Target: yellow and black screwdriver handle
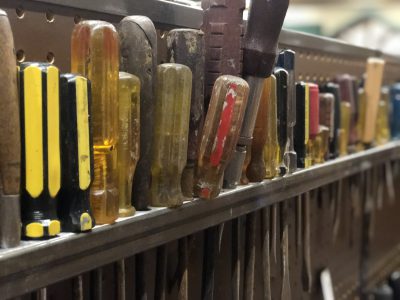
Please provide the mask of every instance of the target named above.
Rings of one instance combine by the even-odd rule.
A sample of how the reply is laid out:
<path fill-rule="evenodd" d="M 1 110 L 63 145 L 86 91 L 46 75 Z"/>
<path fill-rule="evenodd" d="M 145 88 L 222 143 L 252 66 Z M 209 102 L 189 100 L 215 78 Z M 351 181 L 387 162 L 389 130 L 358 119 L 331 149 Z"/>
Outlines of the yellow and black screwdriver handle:
<path fill-rule="evenodd" d="M 53 65 L 42 63 L 21 63 L 19 78 L 20 95 L 22 150 L 21 195 L 21 205 L 22 235 L 26 238 L 37 239 L 56 236 L 60 231 L 61 225 L 57 218 L 56 205 L 56 199 L 61 187 L 61 168 L 60 135 L 59 70 Z"/>
<path fill-rule="evenodd" d="M 57 207 L 58 215 L 62 223 L 62 231 L 82 232 L 91 230 L 95 222 L 90 207 L 90 191 L 89 189 L 93 179 L 93 145 L 90 124 L 91 94 L 91 88 L 90 81 L 83 76 L 71 74 L 62 74 L 60 77 L 60 118 L 61 136 L 62 154 L 61 158 L 62 174 L 62 183 Z"/>

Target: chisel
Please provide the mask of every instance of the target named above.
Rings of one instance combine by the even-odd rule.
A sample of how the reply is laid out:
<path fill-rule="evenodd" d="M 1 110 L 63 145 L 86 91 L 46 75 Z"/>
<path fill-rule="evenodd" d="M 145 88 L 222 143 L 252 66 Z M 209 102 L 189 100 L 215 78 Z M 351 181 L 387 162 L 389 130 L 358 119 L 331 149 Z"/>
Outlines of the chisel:
<path fill-rule="evenodd" d="M 94 177 L 90 192 L 90 201 L 94 216 L 97 224 L 107 224 L 115 222 L 118 216 L 119 203 L 118 198 L 118 192 L 117 154 L 116 147 L 118 139 L 118 82 L 119 60 L 119 41 L 117 32 L 112 24 L 102 21 L 82 21 L 73 28 L 71 43 L 71 72 L 87 77 L 91 81 L 92 93 L 92 107 L 91 111 L 94 157 Z"/>
<path fill-rule="evenodd" d="M 0 197 L 0 248 L 8 248 L 17 246 L 20 242 L 21 230 L 20 204 L 21 158 L 21 142 L 20 121 L 17 78 L 17 69 L 15 60 L 13 36 L 8 19 L 7 14 L 2 10 L 0 10 L 0 39 L 2 42 L 0 46 L 0 59 L 2 67 L 2 71 L 0 75 L 0 117 L 2 124 L 0 131 L 0 167 L 1 185 L 2 187 Z"/>
<path fill-rule="evenodd" d="M 62 231 L 84 232 L 90 230 L 95 226 L 95 221 L 92 214 L 90 206 L 90 188 L 93 177 L 93 145 L 90 125 L 91 97 L 91 87 L 90 83 L 86 78 L 79 75 L 69 74 L 62 74 L 60 77 L 60 118 L 62 154 L 61 158 L 62 174 L 62 181 L 57 209 L 62 225 Z"/>
<path fill-rule="evenodd" d="M 207 114 L 205 118 L 204 127 L 201 136 L 198 159 L 195 168 L 194 194 L 202 199 L 212 199 L 218 196 L 221 187 L 224 170 L 232 154 L 238 138 L 240 129 L 242 122 L 247 101 L 249 86 L 243 79 L 229 75 L 225 75 L 218 78 L 215 83 Z M 205 235 L 205 245 L 203 279 L 202 294 L 202 299 L 212 299 L 214 286 L 213 277 L 215 265 L 215 256 L 218 250 L 218 227 L 213 227 L 208 229 Z"/>
<path fill-rule="evenodd" d="M 206 0 L 202 0 L 201 4 L 203 11 L 203 21 L 200 29 L 205 33 L 205 104 L 204 108 L 207 113 L 214 84 L 219 76 L 225 75 L 242 76 L 243 45 L 242 40 L 244 32 L 243 19 L 243 11 L 245 8 L 245 0 L 226 0 L 222 1 Z M 213 241 L 217 243 L 219 239 L 212 237 L 222 235 L 223 223 L 216 227 L 208 229 L 205 233 L 205 238 L 209 245 Z M 218 245 L 214 245 L 215 253 L 211 253 L 205 256 L 205 261 L 214 261 L 212 257 L 218 254 Z M 238 234 L 241 230 L 238 220 L 234 220 L 232 223 Z M 213 278 L 208 278 L 204 286 L 210 285 L 209 292 L 213 287 Z M 207 267 L 203 274 L 213 273 L 213 266 L 208 269 Z M 212 292 L 203 293 L 204 297 L 212 298 Z M 236 258 L 232 258 L 236 262 L 234 266 L 240 266 L 240 261 Z M 233 283 L 232 287 L 234 296 L 236 287 Z M 234 270 L 233 274 L 240 274 Z M 237 247 L 237 244 L 232 247 Z M 211 266 L 211 263 L 206 266 Z"/>
<path fill-rule="evenodd" d="M 121 20 L 118 26 L 118 31 L 120 38 L 120 49 L 121 53 L 120 60 L 120 69 L 136 76 L 140 79 L 141 84 L 140 97 L 140 157 L 136 167 L 133 180 L 132 195 L 132 203 L 136 210 L 147 210 L 150 196 L 150 175 L 153 128 L 156 78 L 157 54 L 157 34 L 154 25 L 150 19 L 144 16 L 128 16 Z"/>
<path fill-rule="evenodd" d="M 118 97 L 119 110 L 118 115 L 118 127 L 119 141 L 117 145 L 118 184 L 119 196 L 119 217 L 126 217 L 131 216 L 135 213 L 135 209 L 132 205 L 131 198 L 134 172 L 140 155 L 140 82 L 139 78 L 131 74 L 124 72 L 119 72 Z"/>
<path fill-rule="evenodd" d="M 187 162 L 182 174 L 181 186 L 183 195 L 188 198 L 193 198 L 193 187 L 194 167 L 198 149 L 202 124 L 204 120 L 204 34 L 201 30 L 187 29 L 176 29 L 169 32 L 167 38 L 168 54 L 170 62 L 183 64 L 189 67 L 193 74 L 191 99 L 188 143 Z M 179 299 L 187 299 L 188 295 L 187 277 L 188 251 L 187 238 L 185 237 L 178 241 L 179 253 L 178 274 Z"/>
<path fill-rule="evenodd" d="M 190 109 L 191 90 L 192 84 L 192 74 L 189 68 L 181 64 L 168 63 L 157 66 L 157 86 L 154 116 L 153 153 L 151 167 L 151 177 L 150 202 L 152 206 L 171 207 L 177 207 L 183 204 L 184 197 L 181 190 L 181 178 L 183 169 L 186 163 L 187 156 Z"/>
<path fill-rule="evenodd" d="M 193 198 L 193 186 L 194 166 L 196 158 L 200 139 L 201 127 L 203 121 L 204 107 L 204 37 L 203 31 L 191 29 L 177 29 L 169 31 L 167 38 L 167 43 L 170 62 L 182 64 L 189 67 L 193 75 L 191 100 L 190 109 L 190 118 L 189 129 L 187 161 L 185 168 L 182 175 L 182 192 L 185 197 L 189 198 Z"/>
<path fill-rule="evenodd" d="M 294 148 L 294 127 L 296 123 L 296 99 L 295 76 L 295 52 L 291 50 L 283 50 L 278 57 L 277 66 L 278 66 L 286 70 L 288 74 L 287 81 L 287 122 L 286 120 L 287 129 L 286 133 L 287 139 L 285 149 L 283 156 L 283 160 L 287 170 L 288 174 L 292 173 L 296 170 L 297 166 L 297 155 Z"/>
<path fill-rule="evenodd" d="M 331 82 L 329 82 L 321 88 L 321 91 L 325 93 L 329 93 L 333 95 L 334 99 L 334 110 L 333 133 L 333 137 L 330 143 L 329 149 L 330 157 L 331 158 L 335 158 L 339 156 L 339 143 L 338 138 L 340 126 L 340 107 L 341 99 L 340 88 L 338 84 Z"/>
<path fill-rule="evenodd" d="M 21 195 L 21 201 L 22 235 L 27 238 L 34 239 L 56 236 L 62 228 L 57 216 L 56 200 L 61 186 L 61 162 L 60 139 L 60 120 L 59 71 L 54 65 L 40 63 L 22 63 L 20 67 L 19 81 L 20 91 L 21 127 L 23 141 L 21 150 L 22 154 Z"/>
<path fill-rule="evenodd" d="M 277 82 L 277 122 L 278 142 L 279 146 L 278 151 L 279 164 L 278 168 L 280 176 L 284 176 L 288 171 L 284 161 L 284 155 L 286 147 L 287 139 L 287 122 L 288 104 L 287 100 L 288 72 L 281 68 L 276 68 L 274 72 Z"/>
<path fill-rule="evenodd" d="M 385 62 L 382 58 L 370 58 L 367 60 L 366 71 L 366 76 L 364 88 L 365 89 L 366 97 L 365 125 L 362 138 L 362 142 L 367 146 L 371 146 L 375 136 L 375 130 L 380 97 L 381 87 L 383 78 L 383 74 Z"/>
<path fill-rule="evenodd" d="M 120 38 L 120 70 L 137 76 L 141 81 L 140 98 L 140 157 L 137 163 L 133 179 L 132 192 L 132 203 L 136 210 L 142 211 L 148 209 L 150 194 L 150 185 L 151 179 L 150 174 L 152 149 L 154 112 L 157 58 L 157 34 L 153 23 L 148 17 L 142 16 L 128 16 L 121 20 L 118 26 L 118 31 Z M 147 300 L 147 293 L 146 282 L 142 276 L 136 276 L 136 299 Z M 136 274 L 144 274 L 147 263 L 147 258 L 146 253 L 138 253 L 135 258 L 135 270 Z"/>
<path fill-rule="evenodd" d="M 390 125 L 391 135 L 392 139 L 400 139 L 400 83 L 394 83 L 390 88 L 390 96 L 391 110 Z"/>
<path fill-rule="evenodd" d="M 289 2 L 288 0 L 276 1 L 253 0 L 250 6 L 247 27 L 244 37 L 243 60 L 243 74 L 250 87 L 250 94 L 240 135 L 234 155 L 226 170 L 224 180 L 224 186 L 228 188 L 234 188 L 239 180 L 243 164 L 246 154 L 246 147 L 251 145 L 253 132 L 264 81 L 272 72 L 275 61 L 277 48 L 277 43 Z"/>

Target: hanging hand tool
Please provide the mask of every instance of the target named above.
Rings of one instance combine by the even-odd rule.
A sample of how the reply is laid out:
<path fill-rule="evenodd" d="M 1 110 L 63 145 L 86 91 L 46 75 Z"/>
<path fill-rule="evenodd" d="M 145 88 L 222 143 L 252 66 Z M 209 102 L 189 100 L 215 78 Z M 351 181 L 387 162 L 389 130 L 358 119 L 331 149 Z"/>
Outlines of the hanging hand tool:
<path fill-rule="evenodd" d="M 95 221 L 92 214 L 90 206 L 90 187 L 93 177 L 93 146 L 90 125 L 91 95 L 91 86 L 89 81 L 84 77 L 72 74 L 62 74 L 60 78 L 60 113 L 62 156 L 61 155 L 62 177 L 62 181 L 57 208 L 62 225 L 62 231 L 82 232 L 91 230 L 95 226 Z"/>
<path fill-rule="evenodd" d="M 304 216 L 303 217 L 304 221 L 303 234 L 303 259 L 302 278 L 303 288 L 306 292 L 310 293 L 312 288 L 313 283 L 311 263 L 311 251 L 310 247 L 311 241 L 311 230 L 310 225 L 311 219 L 310 221 L 311 215 L 310 209 L 311 201 L 311 191 L 307 191 L 304 195 L 305 198 L 303 200 L 304 203 L 303 208 L 303 212 Z"/>
<path fill-rule="evenodd" d="M 365 126 L 365 122 L 366 102 L 366 94 L 364 88 L 360 87 L 359 89 L 358 87 L 358 118 L 356 126 L 357 134 L 357 136 L 362 137 Z M 364 145 L 361 140 L 358 140 L 357 146 L 356 149 L 357 151 L 361 151 L 365 149 Z"/>
<path fill-rule="evenodd" d="M 297 166 L 297 155 L 294 148 L 294 127 L 296 123 L 296 99 L 295 76 L 295 52 L 291 50 L 284 50 L 279 54 L 278 59 L 277 66 L 278 66 L 286 70 L 288 74 L 287 81 L 287 119 L 286 123 L 287 127 L 286 136 L 287 134 L 287 139 L 285 149 L 283 156 L 283 160 L 287 170 L 288 174 L 292 173 L 296 170 Z"/>
<path fill-rule="evenodd" d="M 94 155 L 94 179 L 90 191 L 90 202 L 97 224 L 106 224 L 115 222 L 118 216 L 118 183 L 116 148 L 118 137 L 118 81 L 119 59 L 119 41 L 117 32 L 112 24 L 102 21 L 83 21 L 76 24 L 72 33 L 71 46 L 71 71 L 87 77 L 91 81 L 92 91 L 92 106 L 91 113 Z"/>
<path fill-rule="evenodd" d="M 182 192 L 185 197 L 189 198 L 193 198 L 193 188 L 194 166 L 197 155 L 200 139 L 201 128 L 203 120 L 204 108 L 204 36 L 203 31 L 191 29 L 176 29 L 169 32 L 167 38 L 167 43 L 170 60 L 170 62 L 182 64 L 188 66 L 192 72 L 194 80 L 192 82 L 192 90 L 190 110 L 190 115 L 187 162 L 182 177 Z"/>
<path fill-rule="evenodd" d="M 218 196 L 221 186 L 223 175 L 226 165 L 232 154 L 233 150 L 238 138 L 240 128 L 242 123 L 248 95 L 248 85 L 243 79 L 228 75 L 219 77 L 215 83 L 207 114 L 205 120 L 202 132 L 198 158 L 195 168 L 194 192 L 196 196 L 206 199 L 212 199 Z M 218 252 L 218 238 L 219 226 L 207 229 L 205 235 L 205 249 L 203 279 L 202 295 L 202 299 L 212 299 L 213 295 L 214 282 L 213 282 L 215 258 Z"/>
<path fill-rule="evenodd" d="M 390 140 L 389 117 L 389 92 L 387 87 L 381 89 L 381 95 L 378 106 L 376 126 L 375 133 L 375 139 L 376 145 L 382 145 L 386 143 Z"/>
<path fill-rule="evenodd" d="M 118 175 L 119 205 L 119 217 L 126 217 L 134 215 L 136 209 L 132 206 L 131 199 L 133 179 L 135 170 L 140 154 L 140 82 L 139 78 L 131 74 L 123 72 L 119 72 L 119 111 L 118 115 L 119 127 L 119 141 L 117 145 Z"/>
<path fill-rule="evenodd" d="M 364 87 L 366 95 L 366 100 L 365 123 L 364 122 L 365 127 L 363 132 L 362 141 L 367 147 L 371 145 L 375 136 L 375 130 L 380 97 L 382 81 L 383 79 L 383 73 L 385 61 L 379 58 L 370 58 L 367 60 L 366 73 L 366 78 Z"/>
<path fill-rule="evenodd" d="M 20 101 L 22 125 L 22 133 L 23 141 L 21 150 L 23 167 L 21 177 L 22 194 L 21 202 L 22 222 L 23 226 L 22 233 L 25 237 L 34 239 L 55 236 L 60 232 L 61 226 L 60 222 L 57 218 L 56 201 L 61 185 L 60 127 L 59 86 L 59 71 L 56 67 L 49 64 L 29 63 L 23 63 L 20 67 Z"/>
<path fill-rule="evenodd" d="M 348 144 L 350 152 L 354 152 L 356 148 L 354 148 L 358 141 L 362 137 L 358 137 L 357 134 L 356 126 L 358 118 L 358 105 L 356 97 L 357 93 L 357 90 L 355 90 L 355 81 L 354 77 L 348 74 L 343 74 L 336 77 L 336 82 L 339 84 L 341 97 L 342 97 L 341 101 L 346 102 L 350 104 L 350 121 L 349 119 L 350 125 L 348 135 Z"/>
<path fill-rule="evenodd" d="M 157 34 L 154 25 L 150 19 L 144 16 L 129 16 L 122 19 L 118 26 L 118 31 L 120 38 L 121 55 L 120 60 L 120 69 L 136 76 L 140 79 L 141 84 L 140 97 L 140 156 L 134 174 L 132 192 L 132 202 L 136 210 L 147 210 L 150 196 L 150 180 L 151 157 L 153 134 L 154 111 L 155 95 L 157 58 Z"/>
<path fill-rule="evenodd" d="M 400 83 L 394 83 L 390 88 L 390 96 L 391 110 L 390 123 L 391 135 L 392 139 L 400 139 Z"/>
<path fill-rule="evenodd" d="M 132 203 L 136 210 L 147 210 L 149 202 L 151 177 L 150 172 L 151 167 L 154 113 L 156 78 L 157 56 L 157 34 L 153 23 L 148 17 L 142 16 L 129 16 L 122 19 L 118 26 L 118 31 L 120 38 L 120 69 L 138 77 L 141 83 L 140 94 L 140 157 L 137 163 L 133 179 L 132 192 Z M 147 289 L 145 285 L 146 281 L 140 276 L 136 276 L 136 299 L 142 300 L 147 299 Z M 140 253 L 135 256 L 135 264 L 136 274 L 144 274 L 147 263 L 147 258 L 146 253 Z"/>
<path fill-rule="evenodd" d="M 296 91 L 296 124 L 294 130 L 294 147 L 297 154 L 297 164 L 299 168 L 306 168 L 311 166 L 311 162 L 310 157 L 308 152 L 307 154 L 307 146 L 309 138 L 309 89 L 308 85 L 303 82 L 300 82 L 296 84 L 297 93 Z"/>
<path fill-rule="evenodd" d="M 339 151 L 338 132 L 340 128 L 340 107 L 341 99 L 340 88 L 338 84 L 331 82 L 328 83 L 322 87 L 321 91 L 325 93 L 329 93 L 333 95 L 334 99 L 334 109 L 333 133 L 333 137 L 330 143 L 329 150 L 330 158 L 335 158 L 339 156 Z"/>
<path fill-rule="evenodd" d="M 289 199 L 288 199 L 280 203 L 281 207 L 280 206 L 281 220 L 281 234 L 280 236 L 281 242 L 282 272 L 282 281 L 280 297 L 281 300 L 288 300 L 292 299 L 291 296 L 291 290 L 289 268 L 289 235 L 288 212 L 288 203 Z"/>
<path fill-rule="evenodd" d="M 153 151 L 151 169 L 151 179 L 150 202 L 152 206 L 171 207 L 176 207 L 182 205 L 184 198 L 181 191 L 181 177 L 183 169 L 186 163 L 188 143 L 188 132 L 190 112 L 190 104 L 192 81 L 192 75 L 190 69 L 184 65 L 168 63 L 159 65 L 157 71 L 157 80 L 158 86 L 156 96 L 155 109 L 154 114 L 155 118 L 154 122 Z"/>
<path fill-rule="evenodd" d="M 0 118 L 2 121 L 2 125 L 0 129 L 0 172 L 1 180 L 0 207 L 0 248 L 8 248 L 17 246 L 20 242 L 21 226 L 20 210 L 21 152 L 21 143 L 20 120 L 18 99 L 17 70 L 15 59 L 13 37 L 7 15 L 3 10 L 0 10 L 0 39 L 2 42 L 0 46 L 0 58 L 2 69 L 0 76 Z"/>
<path fill-rule="evenodd" d="M 351 107 L 349 103 L 344 101 L 343 100 L 340 104 L 340 117 L 341 115 L 340 124 L 340 129 L 338 133 L 339 151 L 339 156 L 344 156 L 348 154 L 349 133 L 350 129 L 351 113 Z"/>
<path fill-rule="evenodd" d="M 268 130 L 269 112 L 271 99 L 272 81 L 271 77 L 269 77 L 264 80 L 264 85 L 259 107 L 255 126 L 253 134 L 253 140 L 251 148 L 251 159 L 246 171 L 248 179 L 252 182 L 261 182 L 265 178 L 266 174 L 266 165 L 264 159 L 264 147 L 267 141 L 268 135 Z"/>
<path fill-rule="evenodd" d="M 319 132 L 319 89 L 317 84 L 311 83 L 307 83 L 309 90 L 309 137 L 308 150 L 311 156 L 312 164 L 315 164 L 316 154 L 316 138 Z"/>
<path fill-rule="evenodd" d="M 270 276 L 271 278 L 270 261 L 270 208 L 266 207 L 261 210 L 261 216 L 262 238 L 262 261 L 263 283 L 263 299 L 268 300 L 272 300 L 271 287 L 271 283 Z"/>
<path fill-rule="evenodd" d="M 253 0 L 249 10 L 249 15 L 246 32 L 244 38 L 243 61 L 243 74 L 250 87 L 250 94 L 240 135 L 234 155 L 226 170 L 224 180 L 224 186 L 228 188 L 234 188 L 239 180 L 243 164 L 246 154 L 246 147 L 251 145 L 253 132 L 264 81 L 272 72 L 275 61 L 276 55 L 277 42 L 288 6 L 288 0 L 274 1 Z"/>
<path fill-rule="evenodd" d="M 329 145 L 331 145 L 334 138 L 335 124 L 334 125 L 335 119 L 334 120 L 335 110 L 335 102 L 334 95 L 329 93 L 320 93 L 319 98 L 320 104 L 319 102 L 320 107 L 319 114 L 319 121 L 320 125 L 324 126 L 329 131 L 326 132 L 320 128 L 320 136 L 323 143 L 321 149 L 322 153 L 320 153 L 321 158 L 322 162 L 327 160 L 331 156 L 329 152 Z M 326 144 L 328 145 L 324 145 L 324 139 Z M 327 137 L 325 136 L 327 133 Z M 328 147 L 328 149 L 324 148 Z"/>
<path fill-rule="evenodd" d="M 279 150 L 278 152 L 279 162 L 279 166 L 278 168 L 280 176 L 284 176 L 288 171 L 284 161 L 284 155 L 286 147 L 287 137 L 287 115 L 288 111 L 287 94 L 288 72 L 281 68 L 276 68 L 274 72 L 277 82 L 277 126 Z"/>
<path fill-rule="evenodd" d="M 318 134 L 315 138 L 314 143 L 313 141 L 314 151 L 314 162 L 315 164 L 319 164 L 324 162 L 328 159 L 329 153 L 329 142 L 330 130 L 327 126 L 320 125 L 319 128 Z"/>

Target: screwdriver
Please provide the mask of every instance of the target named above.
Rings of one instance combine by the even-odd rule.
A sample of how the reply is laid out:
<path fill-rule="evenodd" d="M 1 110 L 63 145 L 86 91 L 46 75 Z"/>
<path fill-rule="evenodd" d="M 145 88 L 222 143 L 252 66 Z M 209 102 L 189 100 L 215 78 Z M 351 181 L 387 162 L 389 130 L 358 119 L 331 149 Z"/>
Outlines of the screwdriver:
<path fill-rule="evenodd" d="M 247 175 L 248 179 L 252 182 L 261 182 L 266 176 L 266 165 L 264 159 L 264 147 L 266 144 L 268 137 L 268 124 L 270 115 L 269 114 L 271 107 L 271 100 L 272 86 L 273 80 L 270 76 L 264 80 L 263 91 L 261 97 L 254 130 L 253 135 L 253 140 L 251 148 L 251 159 L 249 164 L 247 168 Z"/>
<path fill-rule="evenodd" d="M 308 151 L 310 152 L 312 164 L 314 164 L 316 159 L 316 138 L 319 132 L 319 88 L 317 84 L 311 83 L 307 83 L 309 90 L 309 136 Z"/>
<path fill-rule="evenodd" d="M 167 43 L 170 60 L 170 62 L 182 64 L 188 66 L 193 74 L 192 89 L 190 112 L 190 116 L 187 161 L 182 177 L 182 192 L 185 197 L 193 198 L 193 186 L 194 166 L 197 155 L 200 134 L 204 111 L 204 36 L 203 31 L 191 29 L 176 29 L 169 32 L 167 38 Z"/>
<path fill-rule="evenodd" d="M 300 82 L 296 84 L 296 124 L 294 130 L 294 144 L 295 150 L 297 154 L 297 164 L 299 168 L 306 168 L 311 166 L 311 162 L 310 157 L 308 152 L 307 154 L 307 146 L 309 138 L 309 87 L 305 82 Z"/>
<path fill-rule="evenodd" d="M 358 102 L 359 118 L 358 118 L 356 126 L 357 134 L 359 137 L 362 137 L 365 126 L 365 122 L 366 104 L 366 95 L 365 91 L 363 87 L 359 87 L 361 88 L 358 88 Z M 364 145 L 361 140 L 358 140 L 357 147 L 356 146 L 357 151 L 361 151 L 365 148 Z"/>
<path fill-rule="evenodd" d="M 276 68 L 274 72 L 277 82 L 277 123 L 278 141 L 279 147 L 278 149 L 279 167 L 278 166 L 280 176 L 284 176 L 288 171 L 284 161 L 284 155 L 286 147 L 287 139 L 287 129 L 288 99 L 287 95 L 288 79 L 288 73 L 285 69 L 281 68 Z"/>
<path fill-rule="evenodd" d="M 389 117 L 389 91 L 387 87 L 383 87 L 381 91 L 381 97 L 379 103 L 377 115 L 377 119 L 375 133 L 376 131 L 375 138 L 376 145 L 382 145 L 386 143 L 390 140 Z"/>
<path fill-rule="evenodd" d="M 320 129 L 320 137 L 321 135 L 322 146 L 319 160 L 322 162 L 326 161 L 329 157 L 329 146 L 332 142 L 334 138 L 334 132 L 335 128 L 334 124 L 335 120 L 334 116 L 335 114 L 335 99 L 333 94 L 329 93 L 320 93 L 319 96 L 320 105 L 319 114 L 319 124 L 325 127 L 325 128 Z M 328 132 L 325 131 L 328 130 Z M 324 148 L 327 147 L 327 149 Z"/>
<path fill-rule="evenodd" d="M 322 87 L 321 91 L 325 93 L 329 93 L 333 95 L 334 97 L 334 110 L 333 135 L 333 139 L 331 140 L 329 148 L 330 158 L 335 158 L 339 156 L 338 139 L 338 134 L 340 127 L 340 107 L 341 99 L 340 88 L 338 84 L 332 82 L 328 82 L 327 84 Z"/>
<path fill-rule="evenodd" d="M 283 156 L 284 163 L 289 174 L 293 173 L 297 167 L 297 155 L 294 149 L 294 127 L 296 123 L 296 99 L 295 76 L 295 52 L 291 50 L 283 50 L 279 55 L 277 65 L 278 66 L 286 70 L 288 74 L 287 81 L 287 124 L 287 139 L 285 149 Z"/>
<path fill-rule="evenodd" d="M 117 145 L 118 171 L 119 208 L 119 217 L 126 217 L 134 215 L 135 209 L 132 205 L 131 198 L 133 177 L 140 152 L 140 82 L 139 78 L 131 74 L 124 72 L 119 72 L 119 141 Z"/>
<path fill-rule="evenodd" d="M 11 30 L 7 14 L 2 10 L 0 10 L 0 39 L 2 42 L 0 46 L 2 72 L 0 74 L 0 117 L 2 124 L 0 131 L 0 167 L 1 185 L 2 187 L 0 197 L 0 248 L 8 248 L 17 246 L 20 242 L 21 224 L 20 212 L 21 148 L 21 140 L 18 96 L 17 75 L 17 69 L 15 60 L 13 34 Z"/>
<path fill-rule="evenodd" d="M 232 155 L 235 143 L 237 141 L 240 128 L 243 121 L 244 111 L 247 101 L 249 86 L 244 80 L 234 76 L 229 75 L 225 75 L 218 78 L 215 83 L 207 114 L 205 120 L 198 154 L 199 152 L 197 163 L 195 167 L 195 173 L 194 190 L 195 196 L 205 199 L 213 199 L 217 197 L 220 191 L 222 178 L 225 168 Z"/>
<path fill-rule="evenodd" d="M 69 74 L 62 74 L 60 77 L 60 113 L 61 135 L 62 154 L 61 158 L 62 176 L 62 181 L 57 209 L 62 225 L 62 231 L 82 232 L 91 230 L 95 223 L 90 206 L 90 187 L 93 177 L 93 146 L 90 125 L 91 94 L 91 86 L 89 81 L 85 78 L 79 75 Z"/>
<path fill-rule="evenodd" d="M 390 88 L 390 96 L 391 110 L 390 127 L 391 131 L 391 135 L 393 139 L 400 139 L 400 116 L 400 103 L 400 83 L 394 83 Z"/>
<path fill-rule="evenodd" d="M 21 201 L 22 235 L 27 238 L 34 239 L 56 236 L 60 232 L 61 224 L 57 217 L 56 204 L 56 199 L 61 186 L 60 126 L 59 70 L 53 65 L 42 63 L 22 63 L 20 67 L 19 84 L 20 88 L 21 128 L 23 140 L 21 149 L 22 155 L 21 194 Z"/>
<path fill-rule="evenodd" d="M 115 222 L 118 216 L 118 191 L 117 154 L 116 147 L 118 139 L 118 80 L 119 58 L 119 41 L 117 32 L 112 24 L 102 21 L 82 21 L 74 26 L 71 41 L 71 71 L 87 77 L 91 81 L 92 93 L 92 106 L 91 113 L 94 156 L 94 177 L 90 192 L 90 202 L 97 224 L 106 224 Z"/>
<path fill-rule="evenodd" d="M 343 156 L 348 154 L 349 133 L 350 129 L 351 117 L 351 107 L 349 102 L 343 101 L 341 102 L 340 111 L 341 111 L 340 128 L 338 135 L 339 140 L 339 156 Z"/>
<path fill-rule="evenodd" d="M 364 87 L 366 95 L 365 127 L 363 132 L 362 141 L 367 147 L 371 145 L 373 141 L 375 135 L 375 131 L 377 115 L 378 108 L 379 104 L 383 73 L 385 62 L 382 58 L 368 58 L 366 68 L 366 76 L 365 83 Z"/>
<path fill-rule="evenodd" d="M 250 92 L 240 136 L 234 155 L 225 172 L 224 186 L 228 188 L 234 188 L 239 180 L 246 154 L 246 147 L 251 145 L 253 132 L 264 81 L 272 72 L 275 61 L 277 48 L 277 43 L 289 2 L 288 0 L 274 1 L 253 0 L 250 6 L 246 32 L 244 36 L 243 61 L 243 74 L 250 87 Z"/>
<path fill-rule="evenodd" d="M 136 76 L 140 79 L 141 84 L 140 95 L 140 156 L 135 171 L 133 180 L 132 201 L 134 207 L 139 211 L 148 209 L 150 193 L 150 182 L 151 154 L 153 135 L 154 112 L 156 71 L 157 63 L 156 59 L 157 55 L 157 34 L 153 23 L 148 17 L 142 16 L 128 16 L 121 20 L 118 26 L 118 31 L 120 38 L 120 49 L 121 53 L 120 62 L 120 69 Z"/>
<path fill-rule="evenodd" d="M 192 75 L 190 69 L 186 66 L 180 64 L 168 63 L 157 66 L 157 82 L 158 86 L 156 94 L 153 146 L 153 155 L 151 167 L 151 174 L 152 178 L 151 187 L 151 195 L 150 202 L 152 206 L 175 207 L 182 205 L 184 198 L 181 189 L 181 180 L 182 172 L 187 160 L 188 134 L 192 80 Z"/>

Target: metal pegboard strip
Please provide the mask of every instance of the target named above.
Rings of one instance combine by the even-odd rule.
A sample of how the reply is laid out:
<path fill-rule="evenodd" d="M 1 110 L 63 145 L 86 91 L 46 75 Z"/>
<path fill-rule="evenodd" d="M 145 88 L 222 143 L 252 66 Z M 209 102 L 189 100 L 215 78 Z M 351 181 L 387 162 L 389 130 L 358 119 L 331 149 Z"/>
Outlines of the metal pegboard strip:
<path fill-rule="evenodd" d="M 73 276 L 100 266 L 135 254 L 215 225 L 259 209 L 263 207 L 295 196 L 345 177 L 361 172 L 383 162 L 400 158 L 400 142 L 392 142 L 387 145 L 333 160 L 306 170 L 301 170 L 289 176 L 246 186 L 240 187 L 233 191 L 225 192 L 219 197 L 212 201 L 206 201 L 196 200 L 186 203 L 178 209 L 154 209 L 148 212 L 141 212 L 130 218 L 124 219 L 111 226 L 98 226 L 90 234 L 63 234 L 58 238 L 41 242 L 26 242 L 20 247 L 10 250 L 0 250 L 0 294 L 6 298 L 16 296 Z"/>

